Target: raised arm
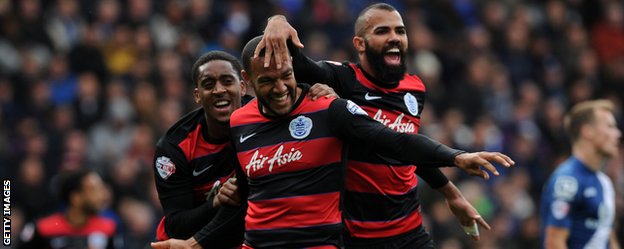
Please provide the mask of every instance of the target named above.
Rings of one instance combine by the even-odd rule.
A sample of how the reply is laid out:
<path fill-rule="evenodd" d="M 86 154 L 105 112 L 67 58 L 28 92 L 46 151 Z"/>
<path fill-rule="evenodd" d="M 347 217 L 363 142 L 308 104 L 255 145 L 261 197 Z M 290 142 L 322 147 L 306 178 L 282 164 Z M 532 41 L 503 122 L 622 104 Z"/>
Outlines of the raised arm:
<path fill-rule="evenodd" d="M 282 64 L 290 59 L 286 41 L 290 39 L 292 40 L 293 44 L 299 48 L 303 48 L 304 46 L 300 41 L 297 32 L 287 21 L 283 15 L 274 15 L 269 18 L 267 22 L 267 26 L 264 31 L 263 37 L 256 49 L 254 53 L 254 58 L 259 56 L 261 50 L 266 48 L 264 59 L 264 67 L 268 67 L 271 59 L 275 56 L 276 65 L 279 70 Z"/>
<path fill-rule="evenodd" d="M 330 106 L 330 114 L 336 134 L 340 134 L 348 143 L 364 144 L 369 151 L 400 160 L 406 162 L 411 162 L 423 167 L 442 167 L 454 165 L 471 175 L 479 176 L 489 180 L 489 175 L 482 167 L 496 175 L 500 175 L 491 162 L 495 162 L 509 168 L 514 162 L 506 155 L 496 152 L 485 152 L 469 153 L 451 148 L 420 134 L 415 135 L 396 132 L 369 117 L 364 110 L 351 101 L 341 99 L 337 99 Z"/>

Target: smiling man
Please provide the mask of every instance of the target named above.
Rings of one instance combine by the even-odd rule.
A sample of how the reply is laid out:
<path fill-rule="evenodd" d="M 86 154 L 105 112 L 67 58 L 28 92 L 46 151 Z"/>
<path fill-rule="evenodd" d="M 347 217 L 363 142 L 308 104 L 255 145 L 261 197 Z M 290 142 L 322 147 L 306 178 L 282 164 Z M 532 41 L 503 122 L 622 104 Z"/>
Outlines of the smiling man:
<path fill-rule="evenodd" d="M 491 162 L 496 162 L 509 167 L 514 162 L 504 154 L 492 152 L 467 153 L 450 148 L 421 135 L 396 132 L 369 117 L 366 112 L 353 102 L 344 99 L 326 98 L 314 101 L 306 97 L 310 86 L 297 83 L 291 62 L 287 60 L 278 70 L 275 60 L 269 60 L 269 67 L 263 67 L 264 52 L 260 51 L 255 59 L 254 52 L 262 37 L 256 37 L 247 43 L 242 53 L 243 70 L 242 75 L 256 93 L 257 98 L 233 113 L 230 123 L 234 146 L 240 166 L 237 176 L 241 196 L 247 198 L 248 207 L 245 222 L 245 237 L 244 248 L 341 248 L 342 217 L 340 203 L 343 183 L 346 146 L 359 145 L 363 151 L 413 163 L 417 162 L 423 167 L 438 167 L 454 165 L 474 175 L 485 175 L 483 167 L 497 175 L 497 171 Z"/>
<path fill-rule="evenodd" d="M 352 43 L 358 55 L 359 63 L 322 61 L 316 62 L 305 56 L 299 48 L 303 46 L 299 41 L 297 33 L 282 16 L 270 17 L 263 38 L 255 52 L 266 48 L 265 65 L 269 58 L 277 58 L 277 62 L 292 60 L 293 67 L 298 79 L 304 82 L 322 82 L 334 88 L 339 96 L 351 100 L 363 108 L 370 117 L 398 132 L 417 134 L 421 123 L 421 115 L 425 106 L 426 87 L 419 77 L 406 72 L 406 54 L 408 47 L 407 31 L 400 14 L 392 5 L 377 3 L 369 6 L 360 12 L 355 22 Z M 374 153 L 369 153 L 363 146 L 355 145 L 349 151 L 344 208 L 346 248 L 434 248 L 433 241 L 422 225 L 422 216 L 420 212 L 419 181 L 417 175 L 435 189 L 444 195 L 450 209 L 457 218 L 467 234 L 475 240 L 479 239 L 477 223 L 488 230 L 490 227 L 452 182 L 438 169 L 403 162 Z M 489 175 L 480 175 L 487 179 Z"/>
<path fill-rule="evenodd" d="M 232 226 L 227 236 L 210 237 L 199 231 L 214 219 L 217 209 L 224 203 L 238 206 L 238 197 L 233 194 L 235 187 L 232 183 L 236 163 L 230 142 L 229 123 L 231 114 L 240 107 L 245 91 L 245 85 L 240 76 L 241 66 L 238 60 L 229 54 L 219 51 L 211 51 L 201 56 L 193 65 L 192 77 L 195 87 L 193 93 L 194 101 L 202 106 L 183 117 L 173 125 L 157 143 L 154 164 L 155 181 L 159 196 L 165 215 L 157 229 L 158 240 L 165 240 L 170 238 L 189 239 L 189 245 L 200 245 L 205 247 L 210 244 L 214 248 L 232 248 L 240 245 L 242 241 L 242 220 L 230 220 L 230 224 L 221 224 Z M 246 102 L 252 97 L 246 97 Z"/>

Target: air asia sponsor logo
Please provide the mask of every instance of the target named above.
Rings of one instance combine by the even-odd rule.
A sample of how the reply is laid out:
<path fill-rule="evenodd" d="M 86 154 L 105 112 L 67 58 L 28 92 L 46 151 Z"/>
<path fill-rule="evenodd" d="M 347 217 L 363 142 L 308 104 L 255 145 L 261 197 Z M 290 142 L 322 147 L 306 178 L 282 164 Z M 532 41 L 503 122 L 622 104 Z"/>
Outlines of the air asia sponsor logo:
<path fill-rule="evenodd" d="M 405 123 L 403 120 L 405 116 L 403 113 L 397 116 L 395 120 L 393 120 L 385 114 L 383 112 L 380 108 L 373 117 L 373 119 L 383 124 L 397 132 L 408 133 L 415 133 L 416 129 L 415 125 L 412 121 L 405 117 Z"/>
<path fill-rule="evenodd" d="M 157 158 L 155 166 L 161 178 L 165 179 L 165 180 L 175 172 L 175 165 L 171 160 L 170 158 L 163 156 Z"/>
<path fill-rule="evenodd" d="M 260 150 L 256 150 L 253 155 L 249 162 L 245 167 L 248 177 L 252 169 L 254 173 L 255 172 L 265 167 L 266 164 L 268 164 L 268 171 L 272 172 L 274 166 L 280 167 L 292 162 L 298 161 L 303 157 L 302 152 L 293 148 L 287 149 L 287 152 L 283 153 L 284 149 L 284 145 L 280 145 L 275 154 L 271 156 L 267 156 L 260 154 Z"/>

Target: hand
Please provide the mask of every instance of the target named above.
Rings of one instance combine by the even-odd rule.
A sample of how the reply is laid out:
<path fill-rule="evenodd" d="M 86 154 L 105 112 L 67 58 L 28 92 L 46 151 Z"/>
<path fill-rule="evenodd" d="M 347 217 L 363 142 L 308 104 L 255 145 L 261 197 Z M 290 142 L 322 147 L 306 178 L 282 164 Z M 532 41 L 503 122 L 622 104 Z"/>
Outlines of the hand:
<path fill-rule="evenodd" d="M 454 162 L 456 166 L 460 168 L 466 172 L 470 175 L 483 177 L 485 180 L 489 180 L 489 175 L 486 171 L 481 169 L 481 165 L 483 167 L 498 177 L 499 173 L 496 169 L 491 162 L 495 162 L 504 166 L 505 167 L 509 167 L 516 163 L 510 158 L 506 155 L 498 152 L 476 152 L 474 153 L 465 153 L 457 155 Z"/>
<path fill-rule="evenodd" d="M 490 225 L 482 218 L 478 212 L 467 200 L 462 197 L 457 197 L 459 198 L 446 199 L 446 203 L 450 210 L 453 214 L 459 221 L 462 226 L 472 226 L 476 223 L 487 230 L 491 230 Z M 466 234 L 474 240 L 477 241 L 481 238 L 478 234 Z"/>
<path fill-rule="evenodd" d="M 290 57 L 287 45 L 287 40 L 292 39 L 293 44 L 302 49 L 304 46 L 299 39 L 297 32 L 287 21 L 285 17 L 281 15 L 277 15 L 270 18 L 264 31 L 263 37 L 254 52 L 254 58 L 258 57 L 262 49 L 266 48 L 264 59 L 264 67 L 269 67 L 272 55 L 275 59 L 277 69 L 280 69 L 283 62 L 289 61 Z"/>
<path fill-rule="evenodd" d="M 189 240 L 171 239 L 166 240 L 164 241 L 154 242 L 150 243 L 150 246 L 155 249 L 190 249 L 203 248 L 198 244 L 197 244 L 195 240 L 192 236 Z"/>
<path fill-rule="evenodd" d="M 240 197 L 238 193 L 238 187 L 236 184 L 236 178 L 229 178 L 223 185 L 220 189 L 218 193 L 213 200 L 213 207 L 217 208 L 224 204 L 236 206 L 240 206 L 240 201 L 241 203 Z"/>
<path fill-rule="evenodd" d="M 316 100 L 319 97 L 323 97 L 327 98 L 334 97 L 338 98 L 339 97 L 336 93 L 333 88 L 332 88 L 327 85 L 319 83 L 315 83 L 317 84 L 312 85 L 309 90 L 308 92 L 308 96 L 310 96 L 312 100 Z"/>

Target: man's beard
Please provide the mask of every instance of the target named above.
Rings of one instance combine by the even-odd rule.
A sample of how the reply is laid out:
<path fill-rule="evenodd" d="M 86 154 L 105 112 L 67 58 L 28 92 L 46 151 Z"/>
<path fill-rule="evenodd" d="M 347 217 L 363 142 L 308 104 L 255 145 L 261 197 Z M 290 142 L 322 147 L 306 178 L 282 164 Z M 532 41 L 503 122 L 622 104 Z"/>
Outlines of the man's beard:
<path fill-rule="evenodd" d="M 385 52 L 390 49 L 398 46 L 391 44 L 386 46 L 380 51 L 376 51 L 371 47 L 369 45 L 367 41 L 365 41 L 365 53 L 369 61 L 369 63 L 372 67 L 377 78 L 383 82 L 388 83 L 394 82 L 398 82 L 403 79 L 406 69 L 405 59 L 405 55 L 404 51 L 400 51 L 400 66 L 390 66 L 385 63 L 384 56 Z"/>

